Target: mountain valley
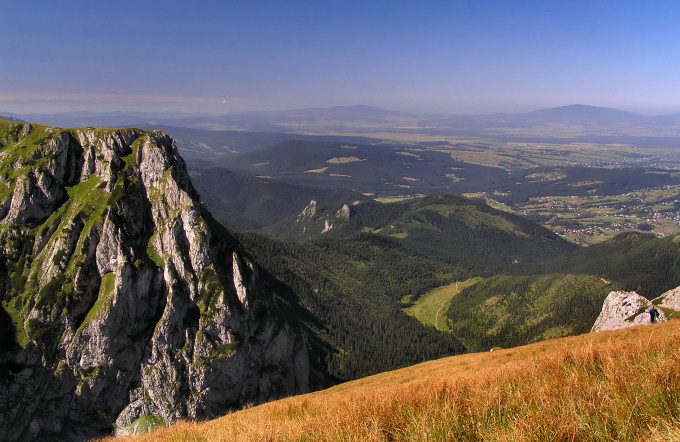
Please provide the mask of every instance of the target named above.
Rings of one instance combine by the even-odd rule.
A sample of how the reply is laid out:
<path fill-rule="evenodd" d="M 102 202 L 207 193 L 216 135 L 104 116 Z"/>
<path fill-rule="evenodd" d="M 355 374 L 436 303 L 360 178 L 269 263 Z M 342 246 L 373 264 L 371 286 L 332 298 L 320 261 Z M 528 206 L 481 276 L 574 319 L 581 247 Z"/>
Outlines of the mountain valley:
<path fill-rule="evenodd" d="M 680 178 L 674 170 L 646 167 L 590 167 L 565 164 L 509 168 L 459 161 L 439 143 L 398 143 L 366 137 L 330 136 L 323 138 L 246 132 L 228 134 L 242 149 L 214 156 L 197 155 L 184 164 L 182 147 L 162 131 L 134 129 L 65 129 L 0 119 L 0 237 L 4 245 L 1 253 L 0 364 L 0 436 L 7 439 L 51 437 L 80 439 L 112 433 L 126 434 L 143 425 L 212 418 L 243 407 L 313 390 L 442 357 L 497 348 L 506 348 L 589 332 L 610 291 L 635 290 L 649 300 L 680 285 L 680 251 L 676 237 L 629 231 L 588 247 L 581 247 L 520 214 L 522 205 L 540 198 L 610 196 L 662 187 L 667 192 L 650 203 L 672 203 Z M 467 280 L 473 283 L 438 300 L 439 319 L 426 321 L 405 313 L 433 290 Z M 207 131 L 191 129 L 192 146 L 208 145 Z"/>

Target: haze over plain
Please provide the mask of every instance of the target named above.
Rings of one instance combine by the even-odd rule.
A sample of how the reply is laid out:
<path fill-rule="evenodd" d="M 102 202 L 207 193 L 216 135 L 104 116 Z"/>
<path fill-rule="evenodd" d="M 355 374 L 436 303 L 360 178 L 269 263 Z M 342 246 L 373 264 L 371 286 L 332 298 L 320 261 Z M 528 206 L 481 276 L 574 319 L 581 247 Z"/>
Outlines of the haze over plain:
<path fill-rule="evenodd" d="M 272 1 L 242 2 L 139 2 L 33 1 L 4 2 L 0 26 L 0 49 L 4 57 L 0 73 L 0 112 L 135 111 L 227 114 L 235 112 L 363 104 L 398 110 L 463 114 L 525 111 L 576 103 L 612 107 L 643 114 L 680 113 L 679 8 L 677 2 L 627 3 L 609 1 L 587 2 L 495 1 L 419 2 L 359 1 L 341 2 Z"/>

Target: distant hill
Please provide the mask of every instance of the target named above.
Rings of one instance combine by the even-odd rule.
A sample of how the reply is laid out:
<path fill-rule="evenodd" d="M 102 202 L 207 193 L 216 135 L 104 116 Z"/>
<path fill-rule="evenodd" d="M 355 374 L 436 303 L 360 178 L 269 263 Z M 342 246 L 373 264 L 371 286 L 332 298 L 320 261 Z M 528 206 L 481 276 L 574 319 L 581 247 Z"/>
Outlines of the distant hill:
<path fill-rule="evenodd" d="M 276 237 L 292 240 L 299 240 L 320 237 L 341 238 L 361 232 L 370 232 L 376 235 L 393 238 L 426 256 L 437 257 L 451 263 L 455 263 L 477 271 L 473 276 L 503 269 L 507 270 L 518 264 L 537 263 L 554 256 L 575 250 L 576 246 L 562 239 L 550 231 L 524 218 L 494 209 L 484 204 L 453 195 L 434 195 L 427 197 L 386 204 L 374 202 L 350 201 L 340 202 L 330 206 L 311 205 L 298 215 L 264 231 Z"/>
<path fill-rule="evenodd" d="M 211 210 L 216 219 L 228 225 L 241 230 L 256 230 L 280 222 L 284 219 L 298 214 L 312 201 L 325 205 L 342 199 L 367 200 L 363 195 L 347 190 L 321 189 L 276 182 L 270 180 L 237 174 L 223 168 L 213 167 L 208 169 L 191 171 L 192 181 L 202 200 Z"/>
<path fill-rule="evenodd" d="M 676 115 L 664 115 L 647 117 L 615 109 L 578 104 L 513 114 L 451 115 L 393 111 L 364 105 L 262 112 L 245 112 L 220 115 L 195 115 L 176 113 L 105 113 L 77 112 L 53 114 L 12 114 L 12 116 L 28 121 L 67 127 L 101 126 L 114 127 L 149 125 L 160 125 L 198 129 L 290 133 L 326 134 L 331 133 L 369 133 L 386 132 L 478 136 L 522 136 L 526 135 L 559 138 L 589 135 L 628 136 L 663 138 L 670 136 L 680 137 L 680 117 Z M 528 128 L 538 128 L 557 124 L 562 125 L 561 132 L 557 133 L 553 130 L 527 131 Z M 568 129 L 573 126 L 581 132 L 573 132 Z M 588 133 L 583 132 L 585 125 Z"/>
<path fill-rule="evenodd" d="M 515 115 L 512 121 L 525 124 L 529 123 L 536 124 L 554 123 L 573 124 L 609 125 L 614 124 L 638 124 L 645 121 L 645 117 L 632 113 L 609 108 L 583 105 L 570 105 L 566 106 L 539 110 L 523 114 Z"/>
<path fill-rule="evenodd" d="M 430 145 L 411 145 L 382 142 L 360 138 L 339 138 L 327 140 L 316 137 L 312 139 L 290 139 L 248 150 L 243 153 L 211 159 L 212 163 L 243 174 L 270 178 L 278 181 L 318 188 L 345 188 L 379 197 L 443 193 L 498 192 L 496 199 L 508 203 L 525 202 L 528 198 L 549 195 L 585 196 L 590 194 L 605 195 L 619 194 L 642 188 L 680 183 L 680 177 L 664 170 L 639 167 L 587 167 L 582 165 L 557 167 L 540 166 L 524 169 L 509 166 L 500 158 L 498 167 L 470 163 L 454 159 L 449 151 L 454 147 L 447 142 L 434 142 Z M 456 145 L 460 156 L 464 156 L 466 145 Z M 476 146 L 470 149 L 481 151 L 484 147 Z M 549 150 L 551 155 L 558 155 L 558 151 Z"/>
<path fill-rule="evenodd" d="M 355 121 L 382 121 L 394 118 L 412 118 L 417 117 L 417 114 L 404 112 L 393 111 L 371 106 L 361 105 L 355 105 L 353 106 L 338 106 L 327 108 L 312 108 L 296 110 L 273 112 L 269 114 L 272 118 L 282 120 L 292 120 L 301 118 L 309 120 L 320 120 Z"/>
<path fill-rule="evenodd" d="M 0 119 L 2 119 L 11 122 L 16 122 L 20 123 L 24 122 L 23 120 L 13 117 L 11 117 L 0 115 Z"/>
<path fill-rule="evenodd" d="M 303 140 L 311 142 L 334 142 L 342 144 L 351 144 L 355 143 L 370 144 L 380 142 L 380 140 L 364 137 L 355 136 L 311 135 L 292 134 L 280 132 L 265 132 L 234 130 L 211 130 L 152 124 L 143 124 L 138 127 L 147 130 L 162 130 L 172 136 L 184 158 L 188 160 L 200 159 L 209 161 L 222 160 L 225 167 L 229 168 L 234 156 L 238 154 L 244 154 L 286 141 L 295 140 Z"/>
<path fill-rule="evenodd" d="M 641 295 L 649 299 L 655 298 L 664 292 L 680 285 L 680 236 L 655 237 L 655 235 L 637 232 L 625 232 L 605 242 L 588 247 L 546 262 L 540 271 L 556 271 L 596 275 L 620 284 L 624 290 L 635 290 Z"/>
<path fill-rule="evenodd" d="M 453 160 L 450 154 L 432 149 L 386 143 L 374 144 L 342 141 L 288 140 L 240 155 L 214 161 L 219 165 L 246 174 L 274 178 L 281 181 L 314 187 L 345 188 L 375 194 L 374 196 L 440 193 L 456 187 L 458 192 L 479 190 L 478 180 L 500 183 L 504 181 L 509 183 L 514 181 L 504 169 L 465 163 Z"/>

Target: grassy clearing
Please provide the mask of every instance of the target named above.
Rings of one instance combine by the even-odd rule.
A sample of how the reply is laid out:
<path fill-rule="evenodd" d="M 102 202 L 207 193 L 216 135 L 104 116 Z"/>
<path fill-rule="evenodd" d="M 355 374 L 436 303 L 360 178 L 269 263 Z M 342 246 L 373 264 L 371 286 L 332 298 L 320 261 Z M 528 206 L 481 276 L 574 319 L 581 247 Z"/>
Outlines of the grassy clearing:
<path fill-rule="evenodd" d="M 135 440 L 212 441 L 281 441 L 304 440 L 334 441 L 435 440 L 573 440 L 584 441 L 607 440 L 680 440 L 680 353 L 677 349 L 680 338 L 677 320 L 665 323 L 549 341 L 512 349 L 445 358 L 343 384 L 325 391 L 294 397 L 233 413 L 221 418 L 201 423 L 179 423 Z"/>
<path fill-rule="evenodd" d="M 403 195 L 401 196 L 384 197 L 374 198 L 375 201 L 385 204 L 410 200 L 423 196 L 424 195 Z"/>
<path fill-rule="evenodd" d="M 354 156 L 350 156 L 348 157 L 335 157 L 327 160 L 326 162 L 330 164 L 343 164 L 355 162 L 365 161 L 365 160 L 358 158 Z"/>
<path fill-rule="evenodd" d="M 405 309 L 405 313 L 416 318 L 422 323 L 426 325 L 433 326 L 439 330 L 444 331 L 451 331 L 446 322 L 445 313 L 452 298 L 458 294 L 464 289 L 474 284 L 482 279 L 477 277 L 460 282 L 456 282 L 452 284 L 434 289 L 418 298 L 414 305 Z"/>
<path fill-rule="evenodd" d="M 306 170 L 305 173 L 321 173 L 325 172 L 328 168 L 329 167 L 322 167 L 322 168 Z"/>

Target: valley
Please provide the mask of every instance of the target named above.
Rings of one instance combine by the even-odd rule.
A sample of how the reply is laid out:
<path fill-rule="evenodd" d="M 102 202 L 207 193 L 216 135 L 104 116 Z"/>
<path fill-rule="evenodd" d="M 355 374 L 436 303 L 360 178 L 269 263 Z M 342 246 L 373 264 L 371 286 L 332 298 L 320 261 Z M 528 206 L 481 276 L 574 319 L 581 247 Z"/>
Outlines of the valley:
<path fill-rule="evenodd" d="M 334 2 L 316 1 L 104 2 L 4 2 L 0 18 L 0 442 L 123 440 L 216 441 L 680 441 L 680 89 L 677 58 L 679 4 L 672 2 L 555 2 L 535 1 Z"/>
<path fill-rule="evenodd" d="M 680 175 L 673 171 L 678 168 L 676 149 L 588 143 L 553 144 L 450 139 L 415 134 L 405 137 L 381 132 L 383 139 L 363 137 L 358 144 L 346 144 L 346 135 L 338 135 L 338 141 L 291 141 L 225 159 L 189 160 L 195 178 L 205 174 L 212 165 L 225 166 L 247 176 L 256 175 L 264 182 L 298 185 L 311 189 L 343 189 L 382 202 L 400 201 L 435 193 L 453 193 L 484 202 L 490 206 L 528 217 L 578 245 L 589 245 L 610 238 L 623 231 L 639 229 L 661 235 L 680 233 L 680 218 L 675 206 L 680 197 Z M 255 230 L 259 227 L 236 224 L 240 228 Z M 210 186 L 202 186 L 204 194 L 211 192 Z M 296 206 L 298 213 L 305 207 L 299 202 Z"/>
<path fill-rule="evenodd" d="M 680 251 L 676 241 L 680 175 L 660 155 L 673 156 L 666 148 L 620 146 L 603 149 L 594 144 L 529 144 L 469 137 L 457 139 L 412 133 L 378 139 L 368 133 L 330 135 L 227 131 L 166 127 L 185 136 L 176 142 L 162 132 L 136 129 L 62 129 L 19 122 L 3 122 L 0 134 L 0 161 L 16 166 L 3 179 L 0 231 L 7 243 L 0 264 L 0 282 L 3 288 L 1 315 L 12 323 L 0 328 L 2 342 L 11 343 L 0 356 L 0 367 L 6 387 L 25 394 L 25 399 L 0 404 L 32 415 L 48 415 L 29 401 L 37 388 L 72 390 L 73 399 L 40 423 L 36 434 L 67 434 L 64 425 L 97 435 L 168 424 L 183 418 L 210 418 L 278 397 L 307 392 L 452 355 L 520 346 L 589 332 L 611 290 L 635 290 L 649 299 L 680 285 Z M 122 371 L 129 373 L 96 422 L 86 423 L 88 412 L 79 413 Z M 136 342 L 134 357 L 107 364 L 101 362 L 122 341 Z M 39 386 L 18 376 L 22 370 L 46 374 Z M 253 372 L 259 384 L 245 383 L 239 391 L 235 376 Z M 148 311 L 130 310 L 135 298 L 149 299 Z M 131 316 L 137 318 L 133 336 L 120 330 Z M 33 434 L 26 419 L 12 434 Z M 156 380 L 162 374 L 175 380 L 166 389 Z M 214 391 L 230 392 L 229 401 L 217 401 Z M 102 341 L 101 350 L 92 350 L 87 339 Z"/>

